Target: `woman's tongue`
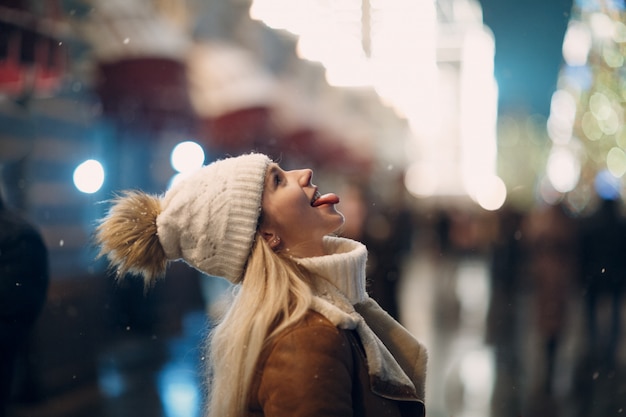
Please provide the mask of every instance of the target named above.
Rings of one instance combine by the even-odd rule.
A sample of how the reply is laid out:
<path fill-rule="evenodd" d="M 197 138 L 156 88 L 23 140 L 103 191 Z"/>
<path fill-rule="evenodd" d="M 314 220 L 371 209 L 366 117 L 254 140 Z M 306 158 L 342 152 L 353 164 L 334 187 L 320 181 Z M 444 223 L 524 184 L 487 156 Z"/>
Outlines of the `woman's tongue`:
<path fill-rule="evenodd" d="M 323 195 L 317 199 L 313 202 L 313 207 L 317 207 L 326 204 L 336 204 L 340 202 L 339 198 L 336 194 L 332 193 L 328 193 L 328 194 Z"/>

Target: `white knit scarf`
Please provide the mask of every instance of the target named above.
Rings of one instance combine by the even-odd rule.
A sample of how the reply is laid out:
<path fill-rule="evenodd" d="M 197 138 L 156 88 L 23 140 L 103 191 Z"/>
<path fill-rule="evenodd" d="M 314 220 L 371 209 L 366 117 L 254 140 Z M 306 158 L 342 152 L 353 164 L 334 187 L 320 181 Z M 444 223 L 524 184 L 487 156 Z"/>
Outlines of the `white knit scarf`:
<path fill-rule="evenodd" d="M 297 262 L 311 272 L 325 279 L 316 281 L 317 289 L 313 300 L 312 309 L 321 314 L 339 328 L 355 330 L 359 336 L 365 351 L 369 375 L 396 385 L 415 387 L 384 344 L 369 326 L 361 315 L 357 313 L 352 305 L 333 283 L 329 277 L 340 280 L 348 280 L 349 284 L 359 285 L 364 282 L 367 257 L 367 249 L 363 244 L 349 239 L 333 237 L 326 237 L 324 241 L 325 251 L 330 255 L 296 259 Z"/>

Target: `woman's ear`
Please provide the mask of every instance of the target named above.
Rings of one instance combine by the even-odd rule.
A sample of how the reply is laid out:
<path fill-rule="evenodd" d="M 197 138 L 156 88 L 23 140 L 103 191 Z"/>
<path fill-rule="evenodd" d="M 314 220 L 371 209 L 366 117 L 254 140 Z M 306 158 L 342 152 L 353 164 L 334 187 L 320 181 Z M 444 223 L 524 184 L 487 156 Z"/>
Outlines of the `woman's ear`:
<path fill-rule="evenodd" d="M 271 231 L 260 231 L 261 235 L 269 245 L 271 249 L 276 250 L 277 250 L 281 243 L 281 241 L 280 237 L 273 232 Z"/>

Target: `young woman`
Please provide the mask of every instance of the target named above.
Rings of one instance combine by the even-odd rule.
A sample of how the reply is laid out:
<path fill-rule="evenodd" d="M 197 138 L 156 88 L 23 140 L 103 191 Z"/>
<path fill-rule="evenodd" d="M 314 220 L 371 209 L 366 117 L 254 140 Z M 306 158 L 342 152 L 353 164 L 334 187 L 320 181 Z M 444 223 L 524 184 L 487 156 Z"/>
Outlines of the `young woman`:
<path fill-rule="evenodd" d="M 206 403 L 206 415 L 213 417 L 264 416 L 268 417 L 383 416 L 423 416 L 426 351 L 412 335 L 379 307 L 365 292 L 365 266 L 368 251 L 360 242 L 331 236 L 345 221 L 335 207 L 340 199 L 334 194 L 321 194 L 313 183 L 310 169 L 285 171 L 263 154 L 248 154 L 213 162 L 175 185 L 161 197 L 130 191 L 119 196 L 97 228 L 97 241 L 120 277 L 128 272 L 142 275 L 148 285 L 165 273 L 168 261 L 181 259 L 202 272 L 227 279 L 236 285 L 234 299 L 209 338 L 209 397 Z"/>

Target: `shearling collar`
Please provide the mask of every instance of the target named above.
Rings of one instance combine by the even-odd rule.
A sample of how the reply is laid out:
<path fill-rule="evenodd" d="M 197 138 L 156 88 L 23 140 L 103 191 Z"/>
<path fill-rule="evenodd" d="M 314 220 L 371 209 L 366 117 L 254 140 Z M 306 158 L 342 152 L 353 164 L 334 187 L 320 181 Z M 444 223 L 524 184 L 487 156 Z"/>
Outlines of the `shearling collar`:
<path fill-rule="evenodd" d="M 352 280 L 352 282 L 365 282 L 367 255 L 368 255 L 366 246 L 360 242 L 349 239 L 330 236 L 326 236 L 323 241 L 324 249 L 326 255 L 306 258 L 298 258 L 297 262 L 313 273 L 326 278 L 333 277 L 342 276 Z"/>
<path fill-rule="evenodd" d="M 381 395 L 405 397 L 416 397 L 416 391 L 414 385 L 392 355 L 379 338 L 367 324 L 363 317 L 357 312 L 345 296 L 327 279 L 321 279 L 316 282 L 316 290 L 311 308 L 325 317 L 337 327 L 343 329 L 355 330 L 361 339 L 367 360 L 369 374 L 373 381 L 373 388 L 386 386 L 385 393 L 376 392 Z M 367 249 L 363 244 L 348 239 L 332 237 L 326 237 L 324 243 L 329 255 L 302 259 L 297 261 L 308 270 L 322 278 L 340 274 L 347 279 L 356 279 L 355 274 L 365 274 L 365 265 L 367 257 Z"/>

